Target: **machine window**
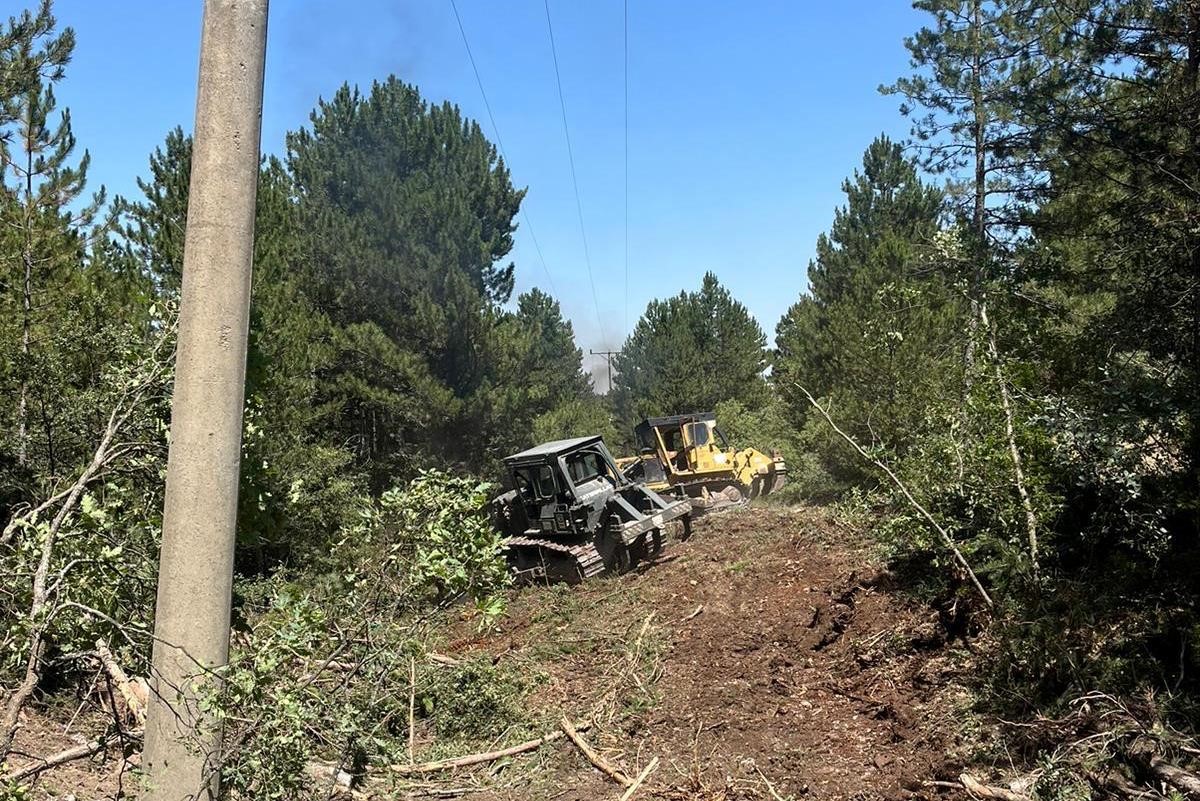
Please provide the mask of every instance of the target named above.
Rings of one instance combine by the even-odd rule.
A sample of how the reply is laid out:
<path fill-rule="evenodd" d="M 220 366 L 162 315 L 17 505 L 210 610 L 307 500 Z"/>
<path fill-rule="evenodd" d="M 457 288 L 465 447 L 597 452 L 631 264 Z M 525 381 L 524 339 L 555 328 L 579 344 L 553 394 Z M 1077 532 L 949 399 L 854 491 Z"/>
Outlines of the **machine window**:
<path fill-rule="evenodd" d="M 689 435 L 692 445 L 697 446 L 707 445 L 709 441 L 709 427 L 704 423 L 693 423 L 688 425 Z"/>
<path fill-rule="evenodd" d="M 535 467 L 521 468 L 516 471 L 516 478 L 520 491 L 524 494 L 531 494 L 535 497 L 545 499 L 553 498 L 557 493 L 557 488 L 554 481 L 553 473 L 550 467 L 545 465 Z"/>
<path fill-rule="evenodd" d="M 714 428 L 716 438 L 722 450 L 730 450 L 730 445 L 727 438 L 720 428 Z"/>
<path fill-rule="evenodd" d="M 568 473 L 573 483 L 580 484 L 594 479 L 606 473 L 604 462 L 598 453 L 591 451 L 583 451 L 567 457 L 567 463 Z"/>

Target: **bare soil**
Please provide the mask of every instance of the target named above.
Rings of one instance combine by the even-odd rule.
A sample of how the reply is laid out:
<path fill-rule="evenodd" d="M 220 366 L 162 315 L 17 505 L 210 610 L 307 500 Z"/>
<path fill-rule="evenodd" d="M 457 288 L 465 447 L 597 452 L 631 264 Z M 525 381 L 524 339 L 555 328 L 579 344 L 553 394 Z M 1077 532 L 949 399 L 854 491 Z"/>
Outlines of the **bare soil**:
<path fill-rule="evenodd" d="M 585 735 L 632 776 L 655 755 L 661 763 L 638 796 L 668 799 L 800 798 L 825 799 L 925 798 L 935 794 L 924 782 L 957 776 L 963 758 L 958 735 L 969 696 L 956 679 L 968 659 L 950 643 L 938 612 L 906 597 L 893 586 L 892 577 L 873 564 L 861 535 L 821 510 L 751 508 L 703 518 L 690 542 L 671 542 L 662 561 L 630 574 L 575 588 L 565 611 L 559 593 L 534 588 L 519 593 L 500 632 L 453 642 L 452 652 L 486 651 L 497 659 L 524 658 L 550 675 L 533 699 L 547 708 L 547 721 L 555 709 L 598 719 L 597 731 Z M 616 786 L 566 744 L 553 746 L 564 758 L 542 766 L 541 774 L 488 795 L 495 798 L 597 799 L 619 797 Z"/>
<path fill-rule="evenodd" d="M 452 624 L 439 649 L 449 657 L 483 656 L 527 675 L 533 687 L 521 701 L 530 722 L 471 750 L 508 745 L 539 731 L 553 731 L 561 715 L 594 722 L 584 736 L 603 756 L 633 776 L 657 756 L 659 765 L 636 794 L 637 799 L 732 801 L 739 799 L 922 799 L 945 793 L 927 782 L 955 777 L 970 757 L 961 738 L 970 698 L 961 681 L 972 659 L 963 645 L 950 638 L 940 613 L 906 596 L 874 562 L 861 534 L 820 508 L 749 508 L 700 519 L 689 542 L 670 541 L 658 561 L 626 575 L 595 580 L 578 587 L 530 587 L 515 592 L 500 629 L 478 634 L 467 620 Z M 447 797 L 449 789 L 482 801 L 619 799 L 624 789 L 593 767 L 563 738 L 534 752 L 423 782 L 390 786 L 374 798 Z M 77 762 L 43 774 L 33 798 L 115 798 L 124 760 L 112 752 L 104 758 Z M 79 720 L 67 728 L 62 711 L 32 710 L 17 747 L 30 754 L 51 754 L 73 744 L 89 728 Z M 452 755 L 459 744 L 440 743 L 426 730 L 419 739 L 425 758 Z"/>

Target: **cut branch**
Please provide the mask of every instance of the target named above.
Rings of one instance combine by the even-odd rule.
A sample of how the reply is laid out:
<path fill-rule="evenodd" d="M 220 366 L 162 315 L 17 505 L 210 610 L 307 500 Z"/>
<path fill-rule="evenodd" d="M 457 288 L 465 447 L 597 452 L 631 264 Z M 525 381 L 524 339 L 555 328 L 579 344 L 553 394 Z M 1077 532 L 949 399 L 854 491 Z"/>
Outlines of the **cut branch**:
<path fill-rule="evenodd" d="M 99 639 L 96 643 L 97 654 L 105 670 L 116 687 L 135 721 L 139 726 L 144 725 L 146 714 L 146 690 L 138 686 L 137 680 L 131 680 L 116 661 L 103 639 Z"/>
<path fill-rule="evenodd" d="M 968 774 L 964 773 L 959 778 L 962 787 L 975 797 L 1000 801 L 1030 801 L 1029 796 L 1004 788 L 983 784 Z"/>
<path fill-rule="evenodd" d="M 1024 513 L 1032 572 L 1036 580 L 1039 571 L 1038 550 L 1038 529 L 1037 520 L 1027 488 L 1023 468 L 1023 460 L 1016 441 L 1013 410 L 1008 386 L 1004 377 L 994 329 L 988 317 L 986 305 L 980 304 L 980 318 L 988 334 L 989 354 L 992 360 L 996 379 L 999 389 L 1005 420 L 1005 432 L 1014 474 L 1014 482 Z"/>
<path fill-rule="evenodd" d="M 58 766 L 74 761 L 87 758 L 105 751 L 118 738 L 114 737 L 101 737 L 86 743 L 69 748 L 47 757 L 40 758 L 35 762 L 25 767 L 4 775 L 5 780 L 15 782 L 27 779 Z M 127 732 L 127 736 L 141 737 L 141 731 Z"/>
<path fill-rule="evenodd" d="M 629 801 L 648 777 L 657 767 L 659 763 L 659 757 L 656 755 L 638 775 L 621 797 L 619 801 Z"/>
<path fill-rule="evenodd" d="M 1160 780 L 1170 785 L 1191 798 L 1200 799 L 1200 775 L 1195 774 L 1168 762 L 1159 755 L 1155 754 L 1148 757 L 1146 765 L 1150 773 Z"/>
<path fill-rule="evenodd" d="M 584 740 L 570 721 L 565 716 L 561 719 L 560 726 L 565 734 L 587 759 L 599 770 L 627 788 L 632 784 L 632 780 L 621 770 L 610 763 L 602 756 L 591 748 L 588 743 Z"/>
<path fill-rule="evenodd" d="M 43 532 L 39 560 L 33 578 L 28 618 L 30 629 L 26 647 L 27 655 L 23 680 L 9 698 L 0 719 L 0 763 L 8 756 L 20 724 L 20 712 L 34 692 L 41 675 L 41 661 L 45 648 L 45 639 L 54 611 L 50 607 L 51 592 L 48 581 L 57 538 L 63 526 L 75 511 L 89 485 L 101 475 L 121 450 L 114 447 L 114 442 L 145 397 L 169 368 L 171 353 L 165 353 L 170 332 L 165 332 L 143 364 L 144 369 L 121 394 L 108 417 L 107 423 L 90 461 L 65 493 L 60 493 L 61 505 Z M 33 524 L 36 512 L 46 508 L 44 504 L 25 513 L 19 522 Z"/>
<path fill-rule="evenodd" d="M 869 454 L 849 435 L 838 426 L 826 410 L 822 407 L 805 387 L 796 383 L 810 403 L 824 418 L 836 433 L 866 460 L 874 465 L 885 474 L 900 491 L 912 507 L 917 510 L 938 533 L 946 546 L 952 553 L 956 561 L 964 571 L 987 606 L 993 607 L 993 601 L 949 533 L 912 494 L 907 487 L 885 463 Z"/>
<path fill-rule="evenodd" d="M 545 735 L 501 750 L 467 755 L 449 759 L 409 765 L 395 764 L 388 766 L 389 770 L 400 775 L 408 775 L 443 771 L 485 763 L 534 750 L 549 742 L 562 738 L 564 734 L 562 730 L 556 730 Z M 575 724 L 576 731 L 584 731 L 591 725 L 587 723 Z"/>

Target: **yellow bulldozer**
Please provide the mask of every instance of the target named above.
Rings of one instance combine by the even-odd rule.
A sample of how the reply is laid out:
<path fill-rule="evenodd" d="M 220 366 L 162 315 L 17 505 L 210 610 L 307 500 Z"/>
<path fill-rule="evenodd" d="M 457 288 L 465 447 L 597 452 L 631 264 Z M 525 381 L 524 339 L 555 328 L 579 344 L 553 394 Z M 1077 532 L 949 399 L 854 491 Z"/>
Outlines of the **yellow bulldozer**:
<path fill-rule="evenodd" d="M 715 414 L 709 412 L 646 418 L 634 429 L 640 455 L 618 459 L 618 465 L 626 477 L 660 494 L 690 499 L 696 511 L 711 511 L 746 502 L 753 498 L 776 492 L 785 484 L 787 470 L 783 459 L 777 452 L 768 455 L 752 448 L 738 450 L 732 447 L 716 424 Z"/>

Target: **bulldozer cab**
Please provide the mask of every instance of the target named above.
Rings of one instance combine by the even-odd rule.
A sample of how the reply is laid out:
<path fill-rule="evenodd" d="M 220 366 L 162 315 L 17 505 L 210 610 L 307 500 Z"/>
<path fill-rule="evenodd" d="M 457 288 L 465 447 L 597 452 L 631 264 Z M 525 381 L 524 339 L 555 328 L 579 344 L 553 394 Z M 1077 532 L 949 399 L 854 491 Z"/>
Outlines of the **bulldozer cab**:
<path fill-rule="evenodd" d="M 508 457 L 504 461 L 513 487 L 531 519 L 538 519 L 553 514 L 557 508 L 569 506 L 603 488 L 618 488 L 629 482 L 620 472 L 600 437 L 594 436 L 549 442 Z"/>
<path fill-rule="evenodd" d="M 724 452 L 728 447 L 724 437 L 715 424 L 715 416 L 711 412 L 646 419 L 636 428 L 635 433 L 644 456 L 656 455 L 663 470 L 676 474 L 702 472 L 720 468 L 724 460 Z"/>

